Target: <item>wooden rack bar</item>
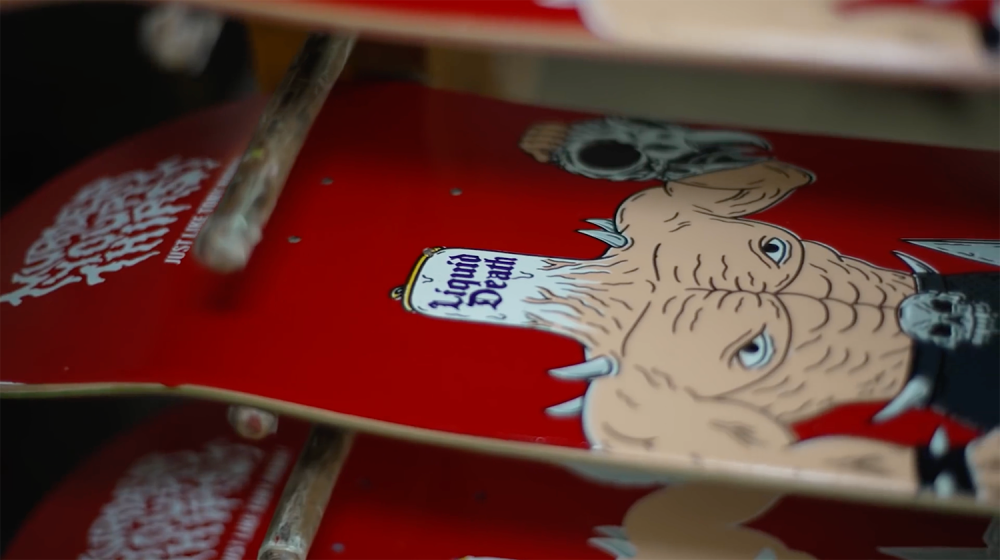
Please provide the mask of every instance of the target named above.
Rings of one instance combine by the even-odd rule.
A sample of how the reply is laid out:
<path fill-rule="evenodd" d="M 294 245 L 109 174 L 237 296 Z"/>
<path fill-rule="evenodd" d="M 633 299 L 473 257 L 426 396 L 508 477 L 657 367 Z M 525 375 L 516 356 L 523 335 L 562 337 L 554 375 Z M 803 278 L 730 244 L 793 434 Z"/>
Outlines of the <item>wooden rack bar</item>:
<path fill-rule="evenodd" d="M 206 223 L 196 240 L 194 250 L 197 259 L 208 268 L 219 273 L 235 272 L 245 267 L 275 206 L 290 171 L 304 142 L 332 87 L 346 64 L 355 43 L 355 36 L 312 34 L 307 38 L 295 60 L 265 109 L 253 137 L 218 206 Z"/>
<path fill-rule="evenodd" d="M 314 426 L 307 442 L 287 482 L 258 555 L 258 560 L 305 560 L 329 501 L 335 482 L 348 455 L 353 439 L 353 433 L 319 426 Z"/>

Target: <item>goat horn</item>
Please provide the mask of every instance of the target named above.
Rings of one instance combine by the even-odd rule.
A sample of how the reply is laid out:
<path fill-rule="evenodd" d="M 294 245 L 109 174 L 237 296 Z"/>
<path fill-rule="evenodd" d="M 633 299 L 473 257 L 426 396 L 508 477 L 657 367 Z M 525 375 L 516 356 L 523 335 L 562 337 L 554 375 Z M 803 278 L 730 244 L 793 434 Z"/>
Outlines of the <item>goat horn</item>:
<path fill-rule="evenodd" d="M 622 234 L 615 232 L 596 230 L 579 230 L 577 232 L 590 236 L 615 248 L 621 248 L 628 245 L 628 239 Z"/>
<path fill-rule="evenodd" d="M 611 219 L 596 218 L 594 219 L 589 219 L 585 220 L 586 222 L 596 226 L 607 232 L 617 233 L 617 228 L 615 222 Z"/>
<path fill-rule="evenodd" d="M 919 406 L 923 406 L 927 398 L 931 392 L 931 383 L 925 376 L 915 376 L 904 387 L 897 396 L 890 401 L 884 408 L 873 416 L 874 423 L 881 423 L 896 417 L 906 411 Z"/>
<path fill-rule="evenodd" d="M 609 537 L 596 537 L 588 539 L 588 544 L 618 559 L 633 558 L 637 552 L 634 546 L 628 540 Z"/>
<path fill-rule="evenodd" d="M 587 380 L 612 374 L 615 368 L 614 362 L 611 358 L 604 356 L 591 359 L 584 362 L 549 370 L 550 375 L 559 379 L 574 381 L 579 380 Z"/>
<path fill-rule="evenodd" d="M 584 400 L 582 396 L 559 404 L 551 406 L 546 409 L 546 413 L 551 416 L 560 417 L 567 417 L 578 416 L 582 413 Z"/>
<path fill-rule="evenodd" d="M 914 257 L 898 251 L 893 251 L 893 253 L 911 269 L 913 273 L 936 273 L 936 271 L 933 267 Z"/>

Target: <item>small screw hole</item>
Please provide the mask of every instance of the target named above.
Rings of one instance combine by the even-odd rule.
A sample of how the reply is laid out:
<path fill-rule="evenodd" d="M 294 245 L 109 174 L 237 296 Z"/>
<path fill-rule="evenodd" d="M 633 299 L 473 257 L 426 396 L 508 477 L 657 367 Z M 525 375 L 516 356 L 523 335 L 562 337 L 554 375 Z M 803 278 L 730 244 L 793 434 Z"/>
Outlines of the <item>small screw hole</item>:
<path fill-rule="evenodd" d="M 344 552 L 345 546 L 341 543 L 333 543 L 332 548 L 333 552 L 339 554 Z"/>
<path fill-rule="evenodd" d="M 320 181 L 322 185 L 330 185 L 333 183 L 333 179 L 329 177 L 324 177 Z"/>
<path fill-rule="evenodd" d="M 301 242 L 301 238 L 297 236 L 289 236 L 288 238 L 288 242 L 293 244 Z"/>
<path fill-rule="evenodd" d="M 482 502 L 486 500 L 486 494 L 484 491 L 480 491 L 475 493 L 474 499 L 479 502 Z"/>
<path fill-rule="evenodd" d="M 453 196 L 458 196 L 462 194 L 462 190 L 457 188 L 454 188 L 450 190 L 450 194 Z"/>

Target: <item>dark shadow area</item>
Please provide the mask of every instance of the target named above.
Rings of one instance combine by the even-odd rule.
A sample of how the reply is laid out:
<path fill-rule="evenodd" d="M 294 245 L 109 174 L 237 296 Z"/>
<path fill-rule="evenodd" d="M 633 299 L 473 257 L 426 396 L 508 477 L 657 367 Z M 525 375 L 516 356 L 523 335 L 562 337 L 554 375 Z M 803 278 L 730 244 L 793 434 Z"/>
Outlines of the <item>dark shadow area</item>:
<path fill-rule="evenodd" d="M 153 66 L 138 45 L 138 22 L 147 8 L 141 4 L 89 2 L 7 10 L 0 17 L 0 200 L 0 208 L 5 213 L 36 188 L 76 162 L 129 136 L 189 112 L 241 95 L 252 84 L 251 63 L 244 28 L 237 22 L 228 22 L 206 71 L 198 78 L 166 73 Z"/>
<path fill-rule="evenodd" d="M 251 61 L 244 28 L 237 22 L 228 22 L 207 70 L 199 77 L 172 75 L 159 70 L 151 64 L 138 44 L 138 21 L 148 7 L 138 4 L 90 2 L 4 10 L 0 15 L 0 211 L 6 213 L 49 180 L 84 159 L 132 135 L 190 112 L 241 96 L 252 88 Z M 97 399 L 0 400 L 0 555 L 38 500 L 100 444 L 168 402 L 163 399 L 105 398 Z M 0 333 L 5 328 L 0 309 Z"/>
<path fill-rule="evenodd" d="M 72 472 L 78 464 L 115 435 L 174 402 L 171 398 L 149 398 L 106 397 L 101 398 L 49 399 L 5 399 L 0 406 L 0 540 L 1 555 L 35 505 L 61 480 Z"/>

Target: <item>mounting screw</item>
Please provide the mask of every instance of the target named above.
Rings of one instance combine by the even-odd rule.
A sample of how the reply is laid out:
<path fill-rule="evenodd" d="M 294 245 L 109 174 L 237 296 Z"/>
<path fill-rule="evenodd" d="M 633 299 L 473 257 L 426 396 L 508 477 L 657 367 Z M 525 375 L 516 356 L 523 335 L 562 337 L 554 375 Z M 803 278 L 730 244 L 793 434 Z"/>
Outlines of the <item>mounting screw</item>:
<path fill-rule="evenodd" d="M 241 405 L 230 405 L 228 412 L 228 419 L 230 424 L 241 437 L 251 440 L 260 440 L 276 432 L 278 424 L 278 418 L 272 413 L 253 407 Z"/>
<path fill-rule="evenodd" d="M 301 242 L 301 238 L 297 236 L 289 236 L 288 238 L 288 242 L 293 244 Z"/>
<path fill-rule="evenodd" d="M 457 188 L 454 188 L 450 190 L 450 194 L 453 196 L 458 196 L 462 194 L 462 190 Z"/>
<path fill-rule="evenodd" d="M 324 177 L 320 181 L 322 185 L 330 185 L 333 183 L 333 179 L 329 177 Z"/>
<path fill-rule="evenodd" d="M 341 543 L 333 543 L 332 548 L 333 552 L 339 554 L 344 552 L 345 546 Z"/>

